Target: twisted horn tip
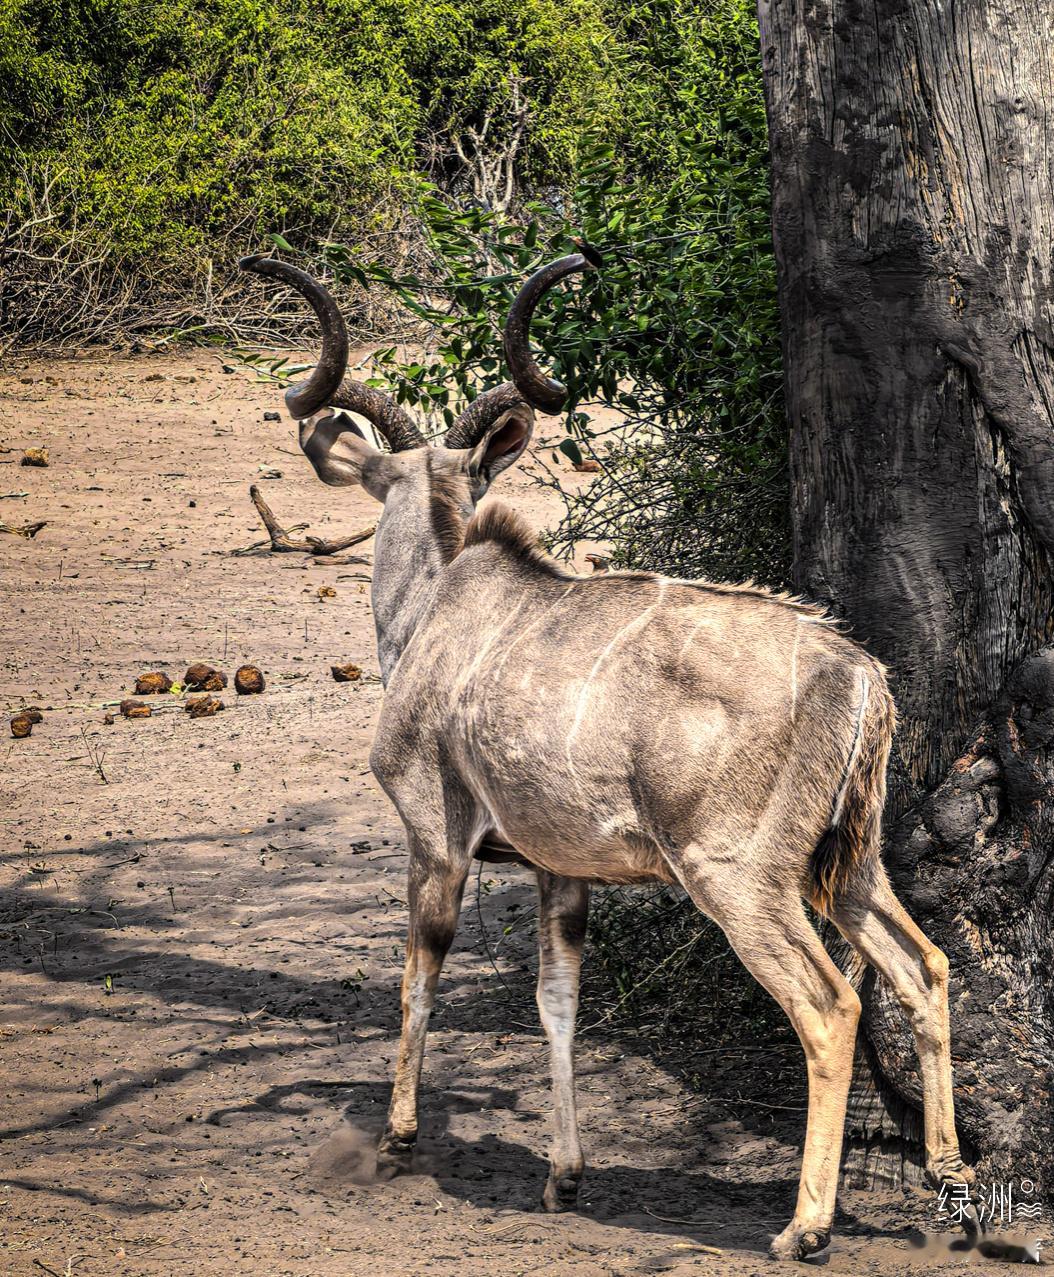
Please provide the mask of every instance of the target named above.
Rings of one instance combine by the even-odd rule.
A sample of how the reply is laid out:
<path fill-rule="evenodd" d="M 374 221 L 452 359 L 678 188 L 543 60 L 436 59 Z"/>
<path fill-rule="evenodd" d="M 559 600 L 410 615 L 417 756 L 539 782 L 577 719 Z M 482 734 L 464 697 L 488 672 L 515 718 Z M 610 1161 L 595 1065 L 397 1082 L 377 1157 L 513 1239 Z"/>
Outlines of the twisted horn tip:
<path fill-rule="evenodd" d="M 589 266 L 600 270 L 604 263 L 603 256 L 597 248 L 584 240 L 575 238 L 572 241 Z"/>
<path fill-rule="evenodd" d="M 238 264 L 239 268 L 251 272 L 256 272 L 258 263 L 271 259 L 265 254 L 254 254 L 240 258 Z"/>

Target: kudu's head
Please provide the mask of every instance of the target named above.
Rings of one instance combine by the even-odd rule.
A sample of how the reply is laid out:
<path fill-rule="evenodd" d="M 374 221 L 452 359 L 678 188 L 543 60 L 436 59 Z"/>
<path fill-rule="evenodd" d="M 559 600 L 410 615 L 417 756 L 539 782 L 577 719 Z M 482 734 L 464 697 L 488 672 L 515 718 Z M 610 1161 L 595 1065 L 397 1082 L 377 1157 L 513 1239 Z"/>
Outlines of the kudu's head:
<path fill-rule="evenodd" d="M 436 576 L 460 547 L 463 526 L 495 477 L 519 459 L 531 439 L 535 410 L 556 414 L 565 403 L 566 387 L 542 373 L 530 352 L 529 328 L 537 303 L 561 278 L 600 264 L 599 254 L 584 244 L 581 251 L 545 265 L 526 281 L 512 304 L 504 330 L 504 354 L 513 379 L 478 395 L 452 424 L 440 446 L 432 446 L 406 411 L 390 396 L 345 375 L 350 347 L 343 318 L 330 293 L 303 270 L 261 255 L 242 259 L 241 267 L 289 285 L 305 296 L 318 318 L 322 332 L 322 354 L 310 379 L 285 391 L 286 408 L 299 423 L 300 446 L 323 482 L 335 486 L 360 485 L 385 506 L 376 532 L 372 594 L 382 672 L 386 682 L 428 601 Z M 388 453 L 370 446 L 349 412 L 365 417 L 389 446 Z"/>
<path fill-rule="evenodd" d="M 327 289 L 298 268 L 268 257 L 256 256 L 241 259 L 242 268 L 287 284 L 304 295 L 318 318 L 322 332 L 322 354 L 310 379 L 285 391 L 285 404 L 298 423 L 301 448 L 324 483 L 335 486 L 361 485 L 375 498 L 385 503 L 400 483 L 431 475 L 464 477 L 471 507 L 481 498 L 496 475 L 513 464 L 525 450 L 533 431 L 534 409 L 555 414 L 565 404 L 566 387 L 541 372 L 530 351 L 529 328 L 537 303 L 556 283 L 568 275 L 600 264 L 599 254 L 584 244 L 581 252 L 562 257 L 535 272 L 523 286 L 512 304 L 504 330 L 504 353 L 513 379 L 481 394 L 458 416 L 438 447 L 432 447 L 410 416 L 391 396 L 345 375 L 350 347 L 341 311 Z M 366 418 L 388 445 L 390 452 L 379 451 L 368 443 L 349 412 Z"/>

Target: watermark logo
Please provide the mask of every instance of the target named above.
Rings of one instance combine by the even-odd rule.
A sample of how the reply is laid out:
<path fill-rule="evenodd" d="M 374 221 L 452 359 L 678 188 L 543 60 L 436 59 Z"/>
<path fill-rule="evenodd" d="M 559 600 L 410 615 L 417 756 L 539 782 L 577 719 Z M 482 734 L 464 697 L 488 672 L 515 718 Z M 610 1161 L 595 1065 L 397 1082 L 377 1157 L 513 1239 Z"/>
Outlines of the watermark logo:
<path fill-rule="evenodd" d="M 1044 1218 L 1044 1206 L 1037 1196 L 1037 1186 L 1031 1179 L 1017 1181 L 978 1183 L 972 1187 L 964 1183 L 944 1183 L 939 1190 L 937 1203 L 942 1222 L 963 1228 L 969 1235 L 975 1235 L 976 1219 L 981 1223 L 982 1235 L 972 1243 L 985 1257 L 1041 1264 L 1040 1253 L 1045 1241 L 1036 1236 L 1036 1227 Z"/>
<path fill-rule="evenodd" d="M 953 1224 L 962 1226 L 970 1214 L 971 1205 L 975 1207 L 985 1229 L 1004 1229 L 1027 1222 L 1037 1222 L 1043 1217 L 1042 1203 L 1035 1200 L 1036 1186 L 1033 1180 L 1023 1179 L 1018 1182 L 994 1182 L 988 1185 L 979 1183 L 972 1188 L 964 1183 L 942 1184 L 937 1199 L 939 1211 Z"/>

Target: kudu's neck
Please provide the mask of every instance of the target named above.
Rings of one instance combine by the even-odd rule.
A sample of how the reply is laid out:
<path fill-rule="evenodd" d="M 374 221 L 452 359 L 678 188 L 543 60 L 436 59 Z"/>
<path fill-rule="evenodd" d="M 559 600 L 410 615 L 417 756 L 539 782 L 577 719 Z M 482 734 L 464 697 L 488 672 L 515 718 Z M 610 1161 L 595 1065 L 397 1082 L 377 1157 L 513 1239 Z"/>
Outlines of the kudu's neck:
<path fill-rule="evenodd" d="M 466 482 L 463 493 L 449 481 L 440 485 L 429 475 L 403 478 L 390 489 L 376 532 L 371 595 L 382 680 L 385 685 L 433 599 L 437 580 L 460 546 L 464 526 L 473 511 Z"/>

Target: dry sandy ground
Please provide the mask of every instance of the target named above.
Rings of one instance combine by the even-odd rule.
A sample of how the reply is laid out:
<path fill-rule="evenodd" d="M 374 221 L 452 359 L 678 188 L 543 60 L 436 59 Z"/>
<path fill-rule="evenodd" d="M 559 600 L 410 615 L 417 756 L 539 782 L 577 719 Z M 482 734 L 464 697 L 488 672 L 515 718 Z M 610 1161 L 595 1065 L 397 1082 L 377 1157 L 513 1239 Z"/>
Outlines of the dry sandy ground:
<path fill-rule="evenodd" d="M 325 488 L 295 453 L 291 427 L 262 421 L 279 403 L 274 391 L 222 370 L 212 354 L 7 365 L 1 387 L 0 520 L 49 523 L 34 541 L 0 535 L 3 648 L 0 708 L 39 703 L 46 715 L 30 739 L 1 743 L 3 830 L 0 852 L 0 1268 L 5 1276 L 246 1273 L 303 1277 L 369 1274 L 744 1274 L 773 1271 L 764 1247 L 792 1210 L 803 1116 L 782 1090 L 761 1107 L 728 1105 L 729 1077 L 695 1095 L 628 1036 L 589 1034 L 580 1041 L 581 1113 L 590 1167 L 580 1213 L 551 1217 L 536 1212 L 545 1173 L 548 1115 L 546 1057 L 531 998 L 531 926 L 504 929 L 531 909 L 530 879 L 491 867 L 469 885 L 460 937 L 447 967 L 426 1070 L 420 1174 L 387 1184 L 370 1183 L 370 1146 L 383 1118 L 394 1051 L 405 904 L 402 832 L 366 766 L 380 695 L 363 566 L 304 564 L 298 556 L 231 557 L 260 532 L 246 492 L 263 465 L 283 474 L 260 482 L 280 518 L 339 536 L 373 520 L 369 497 Z M 830 1272 L 983 1271 L 989 1265 L 912 1251 L 908 1226 L 934 1224 L 929 1201 L 846 1194 Z M 269 684 L 263 697 L 226 696 L 222 715 L 192 722 L 171 699 L 151 719 L 103 726 L 104 705 L 128 694 L 136 672 L 161 667 L 176 677 L 196 658 L 231 670 L 248 659 L 262 666 Z M 518 477 L 501 491 L 540 525 L 556 513 L 552 497 Z M 352 659 L 368 671 L 362 684 L 336 685 L 328 667 Z M 50 469 L 18 468 L 22 446 L 49 445 Z"/>

